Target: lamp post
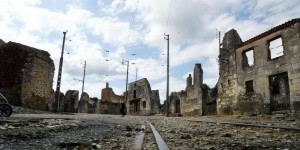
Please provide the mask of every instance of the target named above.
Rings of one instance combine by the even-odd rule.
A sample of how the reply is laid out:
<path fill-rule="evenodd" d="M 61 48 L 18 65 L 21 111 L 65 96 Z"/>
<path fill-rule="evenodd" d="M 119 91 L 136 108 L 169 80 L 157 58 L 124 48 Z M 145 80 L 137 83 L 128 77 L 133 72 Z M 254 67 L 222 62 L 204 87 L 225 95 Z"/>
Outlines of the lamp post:
<path fill-rule="evenodd" d="M 62 72 L 63 60 L 64 48 L 65 42 L 65 38 L 67 32 L 68 32 L 67 30 L 63 32 L 63 41 L 61 54 L 59 66 L 57 81 L 56 94 L 57 108 L 57 112 L 59 112 L 60 104 L 60 94 L 61 80 Z"/>
<path fill-rule="evenodd" d="M 129 115 L 129 102 L 127 102 L 128 90 L 128 75 L 129 65 L 129 61 L 124 61 L 127 62 L 127 69 L 126 73 L 127 71 L 126 76 L 126 89 L 125 93 L 124 97 L 125 95 L 124 100 L 125 98 L 124 103 L 126 103 L 128 108 L 127 107 L 127 112 Z"/>
<path fill-rule="evenodd" d="M 169 116 L 169 101 L 170 103 L 169 96 L 169 36 L 168 34 L 164 34 L 165 37 L 164 37 L 167 41 L 167 83 L 166 88 L 167 86 L 166 93 L 166 116 Z"/>

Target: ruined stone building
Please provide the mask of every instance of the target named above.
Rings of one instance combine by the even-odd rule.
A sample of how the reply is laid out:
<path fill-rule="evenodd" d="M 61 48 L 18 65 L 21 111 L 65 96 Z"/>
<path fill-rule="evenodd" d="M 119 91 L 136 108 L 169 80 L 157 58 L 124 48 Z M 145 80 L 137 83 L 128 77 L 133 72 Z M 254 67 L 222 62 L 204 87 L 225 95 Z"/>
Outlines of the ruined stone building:
<path fill-rule="evenodd" d="M 151 90 L 150 84 L 146 78 L 144 78 L 131 83 L 129 83 L 129 85 L 127 99 L 127 112 L 131 115 L 148 115 L 155 114 L 159 112 L 160 101 L 159 92 L 158 90 Z"/>
<path fill-rule="evenodd" d="M 180 114 L 184 116 L 197 115 L 205 115 L 207 114 L 206 107 L 207 105 L 206 98 L 203 97 L 203 89 L 202 91 L 203 83 L 203 71 L 201 65 L 202 64 L 195 64 L 193 78 L 192 77 L 190 73 L 188 78 L 187 76 L 186 85 L 186 89 L 179 92 L 172 92 L 170 96 L 170 101 L 168 110 L 171 115 L 174 114 L 178 115 Z"/>
<path fill-rule="evenodd" d="M 248 40 L 243 42 L 236 30 L 233 29 L 227 32 L 223 38 L 222 45 L 220 49 L 219 61 L 220 63 L 220 75 L 218 83 L 218 95 L 217 106 L 218 114 L 258 114 L 263 113 L 267 114 L 274 111 L 285 110 L 300 111 L 300 19 L 294 19 L 283 24 L 273 28 Z"/>
<path fill-rule="evenodd" d="M 81 97 L 78 103 L 78 113 L 88 113 L 89 107 L 89 99 L 90 99 L 88 94 L 85 92 L 84 91 L 81 95 Z"/>
<path fill-rule="evenodd" d="M 109 83 L 106 83 L 106 86 L 103 90 L 102 88 L 101 96 L 101 100 L 99 105 L 100 109 L 100 113 L 103 114 L 120 114 L 120 105 L 124 98 L 123 96 L 116 95 L 111 87 L 109 87 Z"/>
<path fill-rule="evenodd" d="M 64 98 L 64 112 L 66 112 L 77 113 L 78 111 L 78 105 L 79 95 L 79 91 L 77 90 L 68 90 L 65 95 Z"/>
<path fill-rule="evenodd" d="M 10 104 L 20 106 L 36 109 L 45 110 L 51 110 L 52 104 L 54 97 L 54 93 L 52 89 L 53 80 L 54 72 L 54 64 L 48 52 L 14 42 L 10 42 L 6 43 L 0 40 L 0 57 L 1 55 L 0 64 L 0 76 L 2 88 L 1 91 L 8 99 Z"/>

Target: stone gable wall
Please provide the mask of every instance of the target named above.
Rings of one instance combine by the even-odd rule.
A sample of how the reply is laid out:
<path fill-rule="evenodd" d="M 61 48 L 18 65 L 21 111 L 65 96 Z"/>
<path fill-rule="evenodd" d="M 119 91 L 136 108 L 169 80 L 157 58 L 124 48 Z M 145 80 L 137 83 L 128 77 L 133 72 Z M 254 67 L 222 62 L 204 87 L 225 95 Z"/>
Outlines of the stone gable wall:
<path fill-rule="evenodd" d="M 187 85 L 185 90 L 180 92 L 172 92 L 170 96 L 170 105 L 168 109 L 171 114 L 179 114 L 179 113 L 184 116 L 204 115 L 203 114 L 203 108 L 206 103 L 204 99 L 203 98 L 202 88 L 203 82 L 203 71 L 201 65 L 202 64 L 195 64 L 194 71 L 194 81 L 192 84 L 192 78 L 190 74 L 187 78 Z"/>
<path fill-rule="evenodd" d="M 230 31 L 226 33 L 223 39 L 223 48 L 230 50 L 228 52 L 220 49 L 220 57 L 224 58 L 229 60 L 229 68 L 226 63 L 220 63 L 220 75 L 218 87 L 218 98 L 217 102 L 218 108 L 218 114 L 268 114 L 272 111 L 271 109 L 274 102 L 272 101 L 271 92 L 270 77 L 279 74 L 287 74 L 288 78 L 288 99 L 290 102 L 286 108 L 290 110 L 297 110 L 300 100 L 300 60 L 299 62 L 300 54 L 299 52 L 300 48 L 300 20 L 296 19 L 268 31 L 253 39 L 246 41 L 246 44 L 239 42 L 234 42 L 233 37 L 239 37 L 237 33 Z M 284 55 L 270 60 L 269 41 L 277 37 L 281 37 L 284 51 Z M 248 49 L 253 49 L 254 57 L 254 66 L 245 66 L 244 63 L 245 59 L 243 55 Z M 253 93 L 246 93 L 246 81 L 253 81 Z M 227 43 L 231 43 L 231 45 L 226 45 Z"/>

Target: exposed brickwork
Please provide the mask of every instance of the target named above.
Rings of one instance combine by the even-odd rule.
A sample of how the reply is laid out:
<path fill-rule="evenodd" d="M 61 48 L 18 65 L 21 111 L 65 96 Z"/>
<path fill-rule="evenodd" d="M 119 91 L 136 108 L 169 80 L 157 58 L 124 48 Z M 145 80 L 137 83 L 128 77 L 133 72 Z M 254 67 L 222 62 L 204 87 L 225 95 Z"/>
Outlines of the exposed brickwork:
<path fill-rule="evenodd" d="M 20 99 L 10 99 L 10 104 L 22 106 L 30 108 L 39 109 L 43 110 L 50 109 L 53 99 L 53 93 L 52 89 L 54 69 L 54 64 L 48 52 L 24 45 L 18 43 L 10 42 L 6 43 L 8 44 L 3 44 L 0 48 L 0 54 L 2 58 L 0 60 L 0 67 L 2 71 L 0 72 L 1 82 L 3 87 L 2 90 L 16 95 L 19 95 Z"/>
<path fill-rule="evenodd" d="M 116 95 L 111 87 L 109 87 L 109 83 L 106 83 L 106 87 L 102 89 L 101 96 L 101 100 L 100 100 L 98 108 L 100 113 L 103 114 L 120 114 L 120 105 L 123 100 L 124 100 L 124 96 L 122 96 Z"/>
<path fill-rule="evenodd" d="M 123 96 L 116 95 L 113 90 L 114 89 L 110 88 L 108 83 L 106 83 L 106 88 L 102 89 L 101 96 L 101 101 L 104 102 L 120 103 L 122 103 L 120 102 L 125 99 L 124 98 Z"/>

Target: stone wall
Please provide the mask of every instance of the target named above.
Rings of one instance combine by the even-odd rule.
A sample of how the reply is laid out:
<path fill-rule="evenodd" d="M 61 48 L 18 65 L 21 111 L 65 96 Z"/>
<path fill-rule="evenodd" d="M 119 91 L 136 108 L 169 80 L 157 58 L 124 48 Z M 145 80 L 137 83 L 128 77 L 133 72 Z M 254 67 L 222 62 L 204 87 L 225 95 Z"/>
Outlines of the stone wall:
<path fill-rule="evenodd" d="M 153 113 L 157 114 L 160 113 L 160 109 L 159 111 L 160 105 L 160 101 L 159 90 L 152 90 L 151 93 L 151 98 L 153 101 L 153 103 L 151 103 L 151 107 L 153 111 Z"/>
<path fill-rule="evenodd" d="M 109 83 L 106 83 L 106 88 L 102 89 L 101 96 L 101 101 L 104 102 L 119 103 L 124 100 L 124 97 L 122 96 L 116 95 L 113 90 L 113 89 L 109 87 Z"/>
<path fill-rule="evenodd" d="M 2 58 L 0 61 L 0 66 L 1 70 L 0 77 L 2 79 L 1 83 L 2 83 L 4 93 L 9 93 L 16 96 L 20 99 L 9 99 L 9 102 L 13 105 L 21 106 L 36 109 L 44 110 L 49 109 L 53 101 L 54 97 L 52 88 L 54 71 L 54 64 L 48 52 L 24 45 L 17 43 L 9 42 L 0 46 L 0 54 Z"/>
<path fill-rule="evenodd" d="M 296 110 L 298 104 L 300 100 L 300 52 L 300 19 L 294 19 L 244 42 L 235 39 L 240 39 L 236 31 L 232 30 L 226 33 L 223 39 L 223 49 L 221 49 L 219 58 L 220 62 L 220 75 L 218 87 L 218 114 L 268 114 L 272 111 L 283 110 Z M 282 41 L 282 44 L 277 44 L 276 48 L 271 46 L 275 43 Z M 253 53 L 253 56 L 248 56 L 246 55 L 249 51 Z M 274 53 L 274 49 L 283 50 L 278 52 Z M 227 63 L 221 60 L 221 58 L 229 61 Z M 253 58 L 253 64 L 249 63 Z"/>
<path fill-rule="evenodd" d="M 66 112 L 77 113 L 78 111 L 78 105 L 79 95 L 79 91 L 77 90 L 68 90 L 65 95 L 64 98 L 64 111 Z"/>
<path fill-rule="evenodd" d="M 120 111 L 121 103 L 116 103 L 104 102 L 106 101 L 102 102 L 102 100 L 99 105 L 101 115 L 102 114 L 120 114 Z"/>
<path fill-rule="evenodd" d="M 81 113 L 88 113 L 89 105 L 89 95 L 87 93 L 83 92 L 81 95 L 81 97 L 78 104 L 78 112 Z"/>
<path fill-rule="evenodd" d="M 230 107 L 232 104 L 237 102 L 237 78 L 235 73 L 236 71 L 236 67 L 235 57 L 236 59 L 235 50 L 235 46 L 241 43 L 242 43 L 242 41 L 236 30 L 232 29 L 232 30 L 228 31 L 223 38 L 222 44 L 222 48 L 220 49 L 219 60 L 219 74 L 220 74 L 218 82 L 218 93 L 217 106 L 217 110 L 218 114 L 233 114 L 233 109 Z"/>
<path fill-rule="evenodd" d="M 160 101 L 159 99 L 158 90 L 156 91 L 152 91 L 149 83 L 147 79 L 145 78 L 144 78 L 131 83 L 129 83 L 129 84 L 127 100 L 128 100 L 127 105 L 127 113 L 133 115 L 146 115 L 155 114 L 156 112 L 156 110 L 155 109 L 159 107 L 159 105 L 158 101 Z"/>
<path fill-rule="evenodd" d="M 192 83 L 192 78 L 190 74 L 187 78 L 187 86 L 185 90 L 180 92 L 172 92 L 170 98 L 169 113 L 174 114 L 180 114 L 184 116 L 199 115 L 203 115 L 203 108 L 206 104 L 206 103 L 203 98 L 202 88 L 203 84 L 203 71 L 201 65 L 202 64 L 195 64 L 194 71 L 194 83 Z"/>
<path fill-rule="evenodd" d="M 101 97 L 101 101 L 99 103 L 99 112 L 102 114 L 120 114 L 120 104 L 123 100 L 124 102 L 124 96 L 120 96 L 115 94 L 112 88 L 109 87 L 109 83 L 106 83 L 106 86 L 103 90 L 102 88 Z"/>

